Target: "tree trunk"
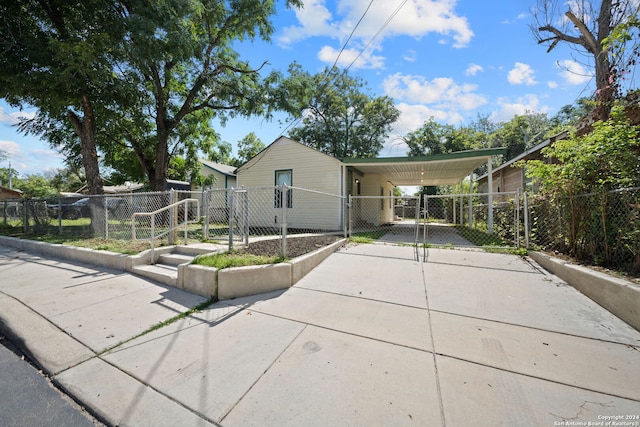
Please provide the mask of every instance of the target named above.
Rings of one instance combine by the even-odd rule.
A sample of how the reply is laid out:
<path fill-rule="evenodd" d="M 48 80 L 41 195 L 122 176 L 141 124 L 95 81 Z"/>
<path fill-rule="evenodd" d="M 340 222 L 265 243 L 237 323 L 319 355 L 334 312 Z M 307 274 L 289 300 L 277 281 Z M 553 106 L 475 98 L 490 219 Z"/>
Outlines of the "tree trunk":
<path fill-rule="evenodd" d="M 92 106 L 88 94 L 83 94 L 81 101 L 83 115 L 82 119 L 70 110 L 67 114 L 80 140 L 81 148 L 81 154 L 87 182 L 87 190 L 90 195 L 100 195 L 104 194 L 103 182 L 100 175 L 98 157 L 96 145 L 96 124 Z M 102 201 L 96 198 L 90 199 L 91 213 L 91 228 L 93 236 L 100 237 L 104 235 L 105 226 L 104 219 Z"/>

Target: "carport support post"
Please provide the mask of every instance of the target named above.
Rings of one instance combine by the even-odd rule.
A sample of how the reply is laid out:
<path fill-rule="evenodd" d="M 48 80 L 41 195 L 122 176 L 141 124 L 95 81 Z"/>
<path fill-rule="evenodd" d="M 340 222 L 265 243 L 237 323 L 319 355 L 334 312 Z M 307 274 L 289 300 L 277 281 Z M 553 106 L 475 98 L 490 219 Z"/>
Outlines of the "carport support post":
<path fill-rule="evenodd" d="M 493 235 L 493 190 L 492 167 L 492 158 L 489 156 L 487 161 L 488 171 L 488 214 L 487 231 L 489 235 Z"/>

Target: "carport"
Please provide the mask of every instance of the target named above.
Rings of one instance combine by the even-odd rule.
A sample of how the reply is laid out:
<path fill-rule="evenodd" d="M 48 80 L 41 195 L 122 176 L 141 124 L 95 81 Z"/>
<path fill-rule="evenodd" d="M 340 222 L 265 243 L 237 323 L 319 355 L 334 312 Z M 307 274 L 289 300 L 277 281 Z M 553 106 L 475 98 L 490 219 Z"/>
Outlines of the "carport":
<path fill-rule="evenodd" d="M 486 148 L 488 149 L 471 150 L 425 156 L 376 158 L 351 158 L 342 160 L 345 169 L 352 168 L 362 175 L 373 174 L 381 176 L 394 186 L 427 186 L 454 185 L 459 183 L 468 176 L 478 167 L 486 163 L 488 172 L 489 188 L 492 188 L 492 156 L 506 154 L 506 148 Z M 488 199 L 489 208 L 488 215 L 488 231 L 490 235 L 493 230 L 493 195 L 489 192 Z M 344 176 L 348 176 L 345 172 Z"/>

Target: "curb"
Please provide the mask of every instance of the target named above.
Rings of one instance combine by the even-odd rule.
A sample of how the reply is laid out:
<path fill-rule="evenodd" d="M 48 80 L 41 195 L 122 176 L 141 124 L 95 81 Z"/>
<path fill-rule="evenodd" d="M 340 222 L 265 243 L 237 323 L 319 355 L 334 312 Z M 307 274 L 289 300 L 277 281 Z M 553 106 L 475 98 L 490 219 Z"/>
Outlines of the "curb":
<path fill-rule="evenodd" d="M 607 310 L 624 321 L 640 332 L 640 287 L 629 281 L 607 275 L 580 265 L 572 264 L 566 261 L 538 252 L 531 251 L 527 254 L 537 263 L 569 284 Z"/>

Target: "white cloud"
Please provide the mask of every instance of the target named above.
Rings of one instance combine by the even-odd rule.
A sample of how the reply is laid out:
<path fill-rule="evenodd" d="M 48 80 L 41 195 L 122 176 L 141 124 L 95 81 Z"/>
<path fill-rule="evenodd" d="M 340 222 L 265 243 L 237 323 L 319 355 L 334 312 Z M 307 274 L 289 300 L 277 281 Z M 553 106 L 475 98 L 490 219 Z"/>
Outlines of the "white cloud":
<path fill-rule="evenodd" d="M 399 2 L 374 2 L 354 33 L 347 48 L 361 50 L 360 47 L 365 46 L 376 36 L 375 43 L 380 47 L 385 37 L 407 36 L 419 39 L 425 35 L 433 33 L 445 36 L 455 48 L 466 47 L 474 35 L 466 18 L 456 14 L 454 0 L 408 0 L 395 14 Z M 340 45 L 344 43 L 370 4 L 370 0 L 338 0 L 333 14 L 326 5 L 326 0 L 310 0 L 305 2 L 304 7 L 295 11 L 299 25 L 286 27 L 277 40 L 281 45 L 286 47 L 307 38 L 321 36 L 336 39 Z"/>
<path fill-rule="evenodd" d="M 10 157 L 18 157 L 22 155 L 22 153 L 20 147 L 16 142 L 7 140 L 0 140 L 0 151 L 4 152 L 5 153 Z"/>
<path fill-rule="evenodd" d="M 510 84 L 517 85 L 525 84 L 526 85 L 533 85 L 537 83 L 534 76 L 534 72 L 530 66 L 526 64 L 520 62 L 516 62 L 514 68 L 508 72 L 507 79 Z"/>
<path fill-rule="evenodd" d="M 0 106 L 0 123 L 8 125 L 16 125 L 20 123 L 24 119 L 31 119 L 36 116 L 36 111 L 16 111 L 8 113 L 5 113 L 3 108 Z"/>
<path fill-rule="evenodd" d="M 540 105 L 540 101 L 537 95 L 532 94 L 528 94 L 513 101 L 506 97 L 498 98 L 497 102 L 500 107 L 498 111 L 493 112 L 490 117 L 492 121 L 499 122 L 508 121 L 517 115 L 522 115 L 528 112 L 532 112 L 547 113 L 550 109 L 549 107 Z"/>
<path fill-rule="evenodd" d="M 578 85 L 583 84 L 591 80 L 593 76 L 592 72 L 588 70 L 578 62 L 571 60 L 563 60 L 557 62 L 557 66 L 562 69 L 558 74 L 569 84 L 574 85 Z"/>
<path fill-rule="evenodd" d="M 441 123 L 456 125 L 463 123 L 464 118 L 456 111 L 433 108 L 419 104 L 397 103 L 396 106 L 400 112 L 399 120 L 393 125 L 389 138 L 385 141 L 383 150 L 384 156 L 404 156 L 409 148 L 401 137 L 421 127 L 427 121 L 432 118 Z"/>
<path fill-rule="evenodd" d="M 405 134 L 419 128 L 427 121 L 431 118 L 439 122 L 453 124 L 453 125 L 462 123 L 465 119 L 460 114 L 455 111 L 433 108 L 419 104 L 414 104 L 400 103 L 395 106 L 401 113 L 398 123 L 403 129 L 398 129 L 398 133 Z"/>
<path fill-rule="evenodd" d="M 318 53 L 318 59 L 326 63 L 332 64 L 338 59 L 336 65 L 340 67 L 347 67 L 354 63 L 351 67 L 355 69 L 362 68 L 381 68 L 383 65 L 385 57 L 372 55 L 372 52 L 368 50 L 359 56 L 361 50 L 353 49 L 346 49 L 341 53 L 339 59 L 338 57 L 339 51 L 329 46 L 323 46 Z"/>
<path fill-rule="evenodd" d="M 421 76 L 407 75 L 397 73 L 386 77 L 383 83 L 385 94 L 393 98 L 403 101 L 416 104 L 434 104 L 433 106 L 438 109 L 449 110 L 471 110 L 487 103 L 487 99 L 483 96 L 474 92 L 477 88 L 477 85 L 465 84 L 458 84 L 451 78 L 436 78 L 430 81 Z"/>
<path fill-rule="evenodd" d="M 477 64 L 472 63 L 472 64 L 469 65 L 465 72 L 466 75 L 469 76 L 474 76 L 479 72 L 480 72 L 484 71 L 483 67 Z"/>
<path fill-rule="evenodd" d="M 554 89 L 558 87 L 558 83 L 554 81 L 549 81 L 548 80 L 547 85 L 550 89 Z"/>
<path fill-rule="evenodd" d="M 415 50 L 410 49 L 403 55 L 403 59 L 408 62 L 415 62 L 417 58 L 417 55 Z"/>
<path fill-rule="evenodd" d="M 278 39 L 279 43 L 286 46 L 310 37 L 324 35 L 330 35 L 337 30 L 331 26 L 330 21 L 332 18 L 330 11 L 324 6 L 325 0 L 311 0 L 305 2 L 304 7 L 295 9 L 295 14 L 301 26 L 292 26 L 284 28 L 282 35 Z"/>

